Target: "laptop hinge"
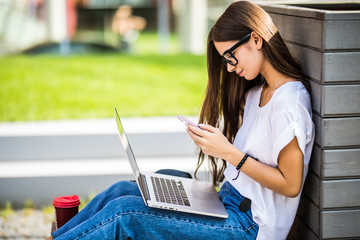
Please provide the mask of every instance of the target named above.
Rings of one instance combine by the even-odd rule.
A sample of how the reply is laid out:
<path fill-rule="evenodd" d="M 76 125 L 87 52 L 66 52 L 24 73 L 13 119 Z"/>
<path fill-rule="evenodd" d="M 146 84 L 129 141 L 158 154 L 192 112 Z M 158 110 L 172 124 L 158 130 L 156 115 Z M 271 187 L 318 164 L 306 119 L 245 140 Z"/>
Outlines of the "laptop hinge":
<path fill-rule="evenodd" d="M 147 187 L 145 176 L 141 174 L 140 173 L 138 178 L 141 190 L 141 191 L 144 195 L 145 200 L 150 200 L 150 195 L 148 189 L 148 185 Z"/>

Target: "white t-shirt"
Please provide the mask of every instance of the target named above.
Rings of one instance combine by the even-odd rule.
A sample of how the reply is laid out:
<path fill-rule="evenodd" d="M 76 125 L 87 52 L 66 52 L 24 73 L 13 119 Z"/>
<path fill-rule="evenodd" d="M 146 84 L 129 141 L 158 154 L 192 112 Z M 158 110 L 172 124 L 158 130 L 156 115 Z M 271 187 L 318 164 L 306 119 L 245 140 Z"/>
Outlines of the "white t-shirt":
<path fill-rule="evenodd" d="M 263 87 L 257 87 L 250 89 L 246 97 L 243 123 L 236 136 L 233 144 L 240 150 L 256 158 L 261 162 L 274 167 L 278 167 L 278 156 L 281 150 L 296 136 L 301 150 L 304 156 L 304 166 L 303 183 L 307 174 L 309 162 L 314 140 L 314 124 L 312 120 L 312 113 L 310 96 L 301 82 L 298 81 L 294 82 L 288 82 L 284 84 L 277 89 L 268 103 L 264 107 L 259 107 L 261 92 Z M 238 191 L 241 194 L 251 200 L 251 208 L 254 221 L 259 225 L 259 231 L 257 239 L 276 240 L 286 239 L 295 217 L 300 198 L 300 194 L 295 198 L 289 198 L 274 192 L 269 189 L 264 187 L 241 172 L 236 180 L 232 180 L 237 176 L 238 172 L 234 166 L 229 164 L 225 171 L 226 180 L 232 184 Z"/>

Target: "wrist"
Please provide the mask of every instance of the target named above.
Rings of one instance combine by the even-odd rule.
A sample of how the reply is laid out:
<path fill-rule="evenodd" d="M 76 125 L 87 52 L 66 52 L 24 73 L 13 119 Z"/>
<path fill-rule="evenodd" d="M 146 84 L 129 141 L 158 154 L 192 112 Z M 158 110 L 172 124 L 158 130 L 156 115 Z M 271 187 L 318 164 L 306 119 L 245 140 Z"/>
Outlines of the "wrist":
<path fill-rule="evenodd" d="M 246 153 L 245 153 L 244 157 L 242 159 L 236 167 L 236 170 L 240 171 L 241 168 L 250 155 Z"/>
<path fill-rule="evenodd" d="M 237 165 L 233 165 L 235 166 L 237 171 L 238 171 L 237 176 L 233 179 L 231 180 L 236 180 L 238 177 L 240 173 L 241 170 L 242 172 L 242 168 L 245 163 L 249 157 L 254 158 L 252 159 L 258 160 L 247 153 L 246 153 L 242 155 L 244 156 L 243 157 L 240 162 Z"/>
<path fill-rule="evenodd" d="M 233 145 L 230 146 L 232 146 L 228 152 L 226 157 L 225 160 L 236 167 L 239 162 L 238 161 L 243 158 L 244 154 L 237 148 Z"/>

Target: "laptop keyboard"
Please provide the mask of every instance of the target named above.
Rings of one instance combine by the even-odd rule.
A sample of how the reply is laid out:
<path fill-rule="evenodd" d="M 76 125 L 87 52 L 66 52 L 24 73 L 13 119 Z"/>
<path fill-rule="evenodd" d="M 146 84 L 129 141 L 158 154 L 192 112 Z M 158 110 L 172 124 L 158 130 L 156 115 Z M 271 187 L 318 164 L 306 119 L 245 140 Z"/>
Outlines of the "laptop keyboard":
<path fill-rule="evenodd" d="M 151 180 L 154 187 L 156 201 L 160 202 L 180 205 L 187 206 L 191 206 L 183 185 L 182 181 L 176 181 L 172 179 L 170 179 L 155 177 L 151 176 Z"/>

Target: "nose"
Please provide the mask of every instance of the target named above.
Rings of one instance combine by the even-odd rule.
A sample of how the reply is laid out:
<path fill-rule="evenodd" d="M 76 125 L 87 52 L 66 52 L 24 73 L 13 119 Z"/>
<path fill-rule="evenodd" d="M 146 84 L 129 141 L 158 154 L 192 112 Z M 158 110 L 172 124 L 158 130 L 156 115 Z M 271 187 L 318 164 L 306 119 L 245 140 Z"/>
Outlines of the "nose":
<path fill-rule="evenodd" d="M 227 71 L 229 72 L 233 72 L 235 70 L 236 66 L 235 66 L 228 64 L 227 65 Z"/>

